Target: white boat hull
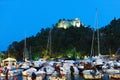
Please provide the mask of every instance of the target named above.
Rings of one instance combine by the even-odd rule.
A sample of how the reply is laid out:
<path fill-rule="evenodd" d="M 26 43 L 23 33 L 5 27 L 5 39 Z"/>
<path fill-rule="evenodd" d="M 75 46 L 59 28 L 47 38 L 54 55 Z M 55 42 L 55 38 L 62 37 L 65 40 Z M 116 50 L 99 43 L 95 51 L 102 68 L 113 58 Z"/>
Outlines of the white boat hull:
<path fill-rule="evenodd" d="M 96 74 L 95 76 L 91 74 L 92 70 L 85 70 L 84 69 L 83 74 L 84 79 L 101 79 L 103 75 L 100 73 Z"/>

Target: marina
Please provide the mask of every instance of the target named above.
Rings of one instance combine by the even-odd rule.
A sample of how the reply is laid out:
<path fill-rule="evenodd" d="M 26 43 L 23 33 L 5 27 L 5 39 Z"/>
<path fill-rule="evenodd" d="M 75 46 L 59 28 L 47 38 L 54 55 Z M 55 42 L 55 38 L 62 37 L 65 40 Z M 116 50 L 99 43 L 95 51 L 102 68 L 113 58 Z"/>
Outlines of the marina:
<path fill-rule="evenodd" d="M 102 60 L 100 60 L 99 61 L 99 63 L 98 62 L 97 59 L 99 59 L 100 59 L 101 58 L 97 56 L 92 58 L 87 57 L 86 59 L 72 60 L 67 59 L 59 61 L 51 60 L 46 60 L 42 58 L 37 61 L 31 61 L 33 62 L 28 61 L 22 62 L 18 64 L 17 63 L 15 60 L 15 59 L 10 58 L 4 59 L 0 69 L 1 70 L 0 75 L 1 80 L 2 80 L 6 79 L 6 75 L 9 80 L 32 80 L 32 77 L 36 79 L 37 80 L 87 80 L 85 79 L 90 80 L 94 79 L 97 80 L 109 80 L 120 79 L 120 75 L 119 60 L 113 59 L 112 60 L 108 58 L 102 58 Z M 8 71 L 8 73 L 5 72 L 7 67 Z M 39 66 L 34 64 L 37 62 L 39 65 Z M 98 65 L 100 62 L 101 65 L 100 64 L 98 68 Z M 14 64 L 14 65 L 11 64 L 15 63 Z M 102 61 L 101 63 L 100 61 Z M 4 66 L 5 65 L 7 66 Z"/>
<path fill-rule="evenodd" d="M 0 22 L 0 31 L 1 29 L 0 36 L 0 80 L 120 80 L 120 17 L 120 9 L 119 4 L 120 6 L 120 1 L 110 0 L 103 0 L 105 1 L 99 0 L 100 1 L 94 0 L 95 1 L 89 0 L 59 0 L 61 1 L 52 0 L 54 1 L 48 0 L 0 0 L 0 11 L 1 9 L 0 17 L 1 15 Z M 95 21 L 95 23 L 92 22 Z"/>

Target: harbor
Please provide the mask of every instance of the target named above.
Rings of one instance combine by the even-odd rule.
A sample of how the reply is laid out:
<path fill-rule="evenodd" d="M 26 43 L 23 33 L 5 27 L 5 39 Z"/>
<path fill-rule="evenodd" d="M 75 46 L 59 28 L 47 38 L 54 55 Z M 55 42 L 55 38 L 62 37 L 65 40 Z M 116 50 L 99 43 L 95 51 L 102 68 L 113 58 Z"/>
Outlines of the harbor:
<path fill-rule="evenodd" d="M 119 80 L 120 78 L 120 61 L 115 59 L 106 58 L 106 59 L 102 57 L 102 59 L 100 56 L 96 56 L 91 58 L 87 57 L 84 59 L 70 60 L 72 59 L 51 60 L 47 60 L 43 58 L 41 58 L 37 61 L 29 61 L 19 62 L 19 65 L 18 62 L 17 63 L 16 59 L 10 58 L 4 59 L 1 66 L 0 71 L 0 76 L 1 80 L 6 80 L 4 79 L 8 78 L 8 80 L 32 80 L 33 77 L 36 80 L 87 80 L 85 79 L 90 80 L 94 79 L 101 80 L 115 80 L 115 79 Z M 8 73 L 5 73 L 6 69 L 8 69 Z"/>
<path fill-rule="evenodd" d="M 120 6 L 120 0 L 62 0 L 58 1 L 56 0 L 0 0 L 0 80 L 120 80 Z"/>

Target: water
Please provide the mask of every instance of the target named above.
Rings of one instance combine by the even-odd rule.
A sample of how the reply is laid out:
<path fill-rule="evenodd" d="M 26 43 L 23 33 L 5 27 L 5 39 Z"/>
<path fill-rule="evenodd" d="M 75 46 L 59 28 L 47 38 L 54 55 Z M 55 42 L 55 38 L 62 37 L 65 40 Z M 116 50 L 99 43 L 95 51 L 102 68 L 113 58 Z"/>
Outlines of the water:
<path fill-rule="evenodd" d="M 21 76 L 15 76 L 7 79 L 10 80 L 16 80 L 16 78 L 19 80 L 27 80 L 25 79 Z M 4 78 L 0 78 L 0 80 L 7 80 Z"/>
<path fill-rule="evenodd" d="M 67 80 L 80 80 L 84 80 L 81 75 L 76 75 L 72 76 L 68 74 L 66 76 Z M 15 80 L 16 77 L 18 80 L 28 80 L 27 77 L 23 76 L 17 76 L 9 78 L 9 80 Z M 49 77 L 51 76 L 46 76 L 46 80 L 49 80 Z M 6 80 L 2 78 L 1 78 L 0 80 Z M 74 78 L 75 79 L 73 79 L 73 78 Z"/>
<path fill-rule="evenodd" d="M 66 75 L 67 80 L 86 80 L 84 79 L 83 78 L 81 75 L 76 75 L 72 76 L 69 74 Z M 17 76 L 9 78 L 9 80 L 15 80 L 16 77 L 18 80 L 28 80 L 27 77 L 23 76 Z M 113 79 L 109 79 L 107 74 L 105 74 L 101 80 L 111 80 Z M 51 76 L 46 76 L 46 80 L 49 80 L 49 77 Z M 0 80 L 4 80 L 6 79 L 0 78 Z M 45 79 L 44 78 L 44 80 L 45 80 Z"/>

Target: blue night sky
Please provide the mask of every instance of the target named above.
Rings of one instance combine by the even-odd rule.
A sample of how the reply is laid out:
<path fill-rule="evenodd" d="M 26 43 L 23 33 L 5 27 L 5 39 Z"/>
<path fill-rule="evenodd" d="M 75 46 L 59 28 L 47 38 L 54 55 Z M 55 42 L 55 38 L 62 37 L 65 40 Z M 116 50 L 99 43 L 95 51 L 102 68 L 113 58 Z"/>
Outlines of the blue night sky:
<path fill-rule="evenodd" d="M 60 19 L 64 19 L 62 18 L 69 19 L 73 19 L 77 17 L 80 18 L 81 22 L 85 24 L 87 27 L 87 25 L 91 25 L 91 27 L 94 27 L 95 21 L 96 7 L 98 10 L 98 19 L 99 27 L 102 27 L 108 24 L 115 16 L 117 19 L 120 18 L 120 9 L 119 4 L 120 6 L 120 0 L 0 0 L 0 51 L 6 50 L 7 49 L 9 44 L 10 44 L 14 41 L 20 41 L 25 38 L 25 33 L 27 37 L 29 37 L 33 35 L 36 35 L 41 29 L 42 28 L 51 27 L 53 23 L 54 24 Z"/>

